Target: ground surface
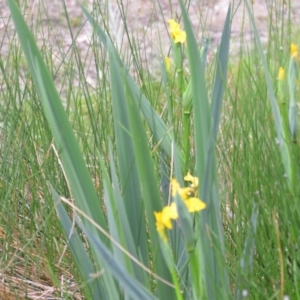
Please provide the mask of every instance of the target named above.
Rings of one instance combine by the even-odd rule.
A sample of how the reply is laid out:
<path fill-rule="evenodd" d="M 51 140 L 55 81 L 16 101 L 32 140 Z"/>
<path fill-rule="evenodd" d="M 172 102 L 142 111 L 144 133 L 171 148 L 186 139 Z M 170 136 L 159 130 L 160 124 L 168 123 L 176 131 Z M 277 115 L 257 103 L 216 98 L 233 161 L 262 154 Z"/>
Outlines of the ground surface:
<path fill-rule="evenodd" d="M 28 0 L 22 10 L 26 12 L 26 18 L 36 36 L 39 46 L 51 52 L 58 72 L 62 65 L 69 59 L 68 55 L 72 46 L 76 45 L 80 51 L 80 55 L 85 65 L 84 69 L 87 82 L 94 86 L 97 73 L 94 62 L 91 58 L 93 54 L 90 47 L 93 31 L 82 14 L 80 3 L 87 7 L 89 11 L 98 10 L 107 11 L 103 15 L 103 19 L 109 20 L 109 30 L 117 45 L 124 54 L 128 48 L 128 43 L 124 36 L 124 25 L 120 9 L 128 16 L 126 20 L 130 35 L 135 38 L 137 49 L 155 75 L 158 70 L 162 55 L 167 55 L 170 46 L 166 21 L 170 18 L 177 18 L 180 12 L 177 0 L 123 0 L 122 4 L 119 0 L 112 0 L 106 5 L 104 0 L 87 0 L 83 1 L 69 0 L 60 0 L 46 1 Z M 200 43 L 201 36 L 210 37 L 214 49 L 219 43 L 223 25 L 230 0 L 207 0 L 203 1 L 191 0 L 189 7 L 189 15 Z M 262 41 L 266 42 L 268 38 L 268 32 L 270 21 L 269 15 L 273 10 L 273 26 L 280 26 L 276 19 L 280 19 L 283 12 L 287 17 L 290 12 L 294 23 L 297 27 L 300 22 L 300 1 L 292 0 L 290 10 L 287 4 L 283 5 L 284 1 L 254 0 L 253 10 Z M 234 54 L 239 47 L 240 32 L 245 33 L 245 42 L 249 41 L 251 36 L 250 27 L 245 9 L 244 2 L 234 0 L 233 5 L 233 13 L 231 50 Z M 0 52 L 3 58 L 9 54 L 11 43 L 15 36 L 13 26 L 5 0 L 0 0 Z M 71 36 L 66 17 L 67 11 L 73 35 Z"/>

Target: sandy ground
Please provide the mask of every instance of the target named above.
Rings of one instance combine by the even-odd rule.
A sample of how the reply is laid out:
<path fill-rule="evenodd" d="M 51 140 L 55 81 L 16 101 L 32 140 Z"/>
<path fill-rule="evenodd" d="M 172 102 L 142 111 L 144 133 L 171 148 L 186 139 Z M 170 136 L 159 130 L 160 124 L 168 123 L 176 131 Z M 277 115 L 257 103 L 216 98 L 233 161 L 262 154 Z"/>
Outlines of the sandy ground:
<path fill-rule="evenodd" d="M 83 0 L 82 2 L 90 11 L 97 10 L 107 11 L 103 15 L 103 19 L 109 20 L 109 31 L 114 40 L 117 47 L 125 54 L 128 48 L 128 42 L 124 35 L 124 25 L 120 8 L 125 13 L 130 36 L 133 36 L 137 49 L 154 75 L 158 72 L 162 56 L 167 54 L 170 46 L 166 21 L 170 18 L 178 19 L 180 12 L 178 0 L 122 0 L 112 0 L 108 1 L 102 0 Z M 51 51 L 58 72 L 70 56 L 72 46 L 77 45 L 81 58 L 84 62 L 84 71 L 87 82 L 95 87 L 98 74 L 92 58 L 93 54 L 90 48 L 93 30 L 82 15 L 79 1 L 73 0 L 55 0 L 49 1 L 27 0 L 26 8 L 22 7 L 26 12 L 26 20 L 31 27 L 38 41 L 39 47 Z M 211 39 L 213 50 L 219 43 L 223 25 L 230 0 L 207 0 L 203 1 L 191 0 L 188 10 L 196 34 L 200 43 L 202 35 Z M 262 42 L 268 41 L 268 27 L 271 20 L 275 26 L 280 26 L 275 17 L 276 13 L 279 20 L 282 13 L 288 16 L 289 12 L 295 25 L 299 25 L 300 13 L 300 0 L 291 0 L 291 7 L 282 4 L 287 0 L 255 0 L 252 7 Z M 243 31 L 246 42 L 250 41 L 251 31 L 243 1 L 234 0 L 233 7 L 231 53 L 235 53 L 239 46 L 239 37 Z M 3 58 L 7 57 L 11 50 L 10 45 L 15 38 L 13 25 L 11 21 L 9 11 L 4 0 L 0 0 L 0 52 Z M 65 12 L 69 15 L 73 36 L 71 36 L 67 23 Z M 273 20 L 268 17 L 273 10 Z M 78 85 L 79 79 L 74 84 Z"/>

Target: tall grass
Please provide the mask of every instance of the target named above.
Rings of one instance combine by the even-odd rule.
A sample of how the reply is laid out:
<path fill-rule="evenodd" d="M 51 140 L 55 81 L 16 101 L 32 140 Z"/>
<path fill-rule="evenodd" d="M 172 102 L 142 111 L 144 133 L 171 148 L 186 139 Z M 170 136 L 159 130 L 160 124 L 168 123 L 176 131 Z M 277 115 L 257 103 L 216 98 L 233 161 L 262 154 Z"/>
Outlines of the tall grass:
<path fill-rule="evenodd" d="M 298 43 L 290 16 L 275 15 L 277 22 L 283 22 L 279 29 L 270 20 L 269 45 L 261 45 L 249 3 L 244 2 L 254 32 L 252 49 L 241 47 L 237 58 L 229 54 L 231 7 L 229 7 L 218 50 L 208 64 L 207 40 L 197 41 L 187 10 L 189 3 L 180 2 L 180 28 L 170 28 L 169 51 L 170 69 L 162 56 L 159 60 L 161 74 L 155 78 L 145 63 L 126 24 L 114 40 L 110 21 L 106 17 L 107 5 L 95 6 L 92 13 L 82 6 L 82 13 L 93 30 L 90 48 L 98 73 L 93 89 L 86 81 L 86 64 L 75 44 L 71 45 L 68 53 L 63 53 L 63 59 L 57 70 L 51 50 L 38 48 L 31 32 L 39 32 L 39 24 L 31 31 L 25 21 L 25 5 L 18 6 L 14 0 L 9 0 L 8 4 L 17 34 L 10 41 L 9 56 L 0 56 L 1 82 L 1 162 L 0 185 L 3 212 L 0 216 L 2 297 L 34 298 L 52 295 L 58 299 L 71 299 L 79 295 L 87 299 L 273 299 L 299 299 L 299 163 L 299 134 L 296 130 L 298 119 L 296 111 L 298 91 L 298 55 L 290 55 L 290 42 Z M 75 22 L 64 4 L 64 15 L 73 40 L 77 37 L 72 28 Z M 282 82 L 276 77 L 279 66 L 285 68 L 288 75 Z M 186 42 L 176 43 L 175 37 L 185 30 Z M 120 52 L 125 35 L 129 46 L 129 53 Z M 124 21 L 128 19 L 124 5 L 120 2 L 119 9 Z M 187 172 L 199 179 L 188 179 Z"/>

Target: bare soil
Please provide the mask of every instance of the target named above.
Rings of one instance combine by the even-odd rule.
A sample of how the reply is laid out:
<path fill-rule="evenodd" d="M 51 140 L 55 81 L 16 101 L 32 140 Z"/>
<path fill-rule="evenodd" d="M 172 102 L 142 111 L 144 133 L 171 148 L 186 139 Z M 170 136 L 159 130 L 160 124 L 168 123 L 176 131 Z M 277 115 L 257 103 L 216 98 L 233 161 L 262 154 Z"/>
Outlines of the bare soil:
<path fill-rule="evenodd" d="M 90 46 L 92 42 L 93 30 L 84 17 L 80 5 L 81 1 L 91 12 L 101 9 L 104 13 L 101 20 L 109 24 L 109 31 L 117 46 L 123 54 L 128 53 L 128 39 L 124 38 L 126 32 L 124 28 L 128 29 L 129 36 L 134 38 L 136 50 L 143 58 L 154 75 L 158 73 L 162 55 L 167 55 L 170 47 L 168 32 L 166 21 L 171 18 L 178 20 L 180 13 L 178 0 L 93 0 L 78 1 L 74 0 L 55 0 L 49 1 L 23 0 L 21 6 L 32 29 L 40 47 L 51 54 L 57 69 L 57 74 L 63 70 L 62 66 L 70 57 L 71 50 L 74 45 L 78 46 L 80 56 L 84 64 L 84 75 L 87 82 L 94 86 L 96 85 L 96 78 L 102 75 L 97 73 L 96 67 L 93 58 L 93 53 Z M 188 9 L 189 15 L 200 43 L 202 36 L 210 38 L 213 51 L 219 43 L 224 22 L 230 1 L 226 0 L 207 0 L 203 1 L 191 0 Z M 300 1 L 292 0 L 289 8 L 286 0 L 255 0 L 251 5 L 262 41 L 266 42 L 268 38 L 269 26 L 281 26 L 279 21 L 284 13 L 286 17 L 290 14 L 295 26 L 299 26 L 300 14 Z M 248 43 L 251 39 L 251 29 L 243 1 L 233 0 L 233 7 L 231 53 L 235 54 L 240 47 L 240 35 L 244 35 L 243 43 Z M 3 58 L 7 57 L 12 49 L 11 45 L 15 38 L 15 33 L 8 8 L 4 0 L 0 0 L 0 53 Z M 70 31 L 66 16 L 67 12 L 72 30 Z M 124 15 L 126 15 L 126 25 L 124 25 Z M 79 83 L 79 77 L 75 84 Z"/>

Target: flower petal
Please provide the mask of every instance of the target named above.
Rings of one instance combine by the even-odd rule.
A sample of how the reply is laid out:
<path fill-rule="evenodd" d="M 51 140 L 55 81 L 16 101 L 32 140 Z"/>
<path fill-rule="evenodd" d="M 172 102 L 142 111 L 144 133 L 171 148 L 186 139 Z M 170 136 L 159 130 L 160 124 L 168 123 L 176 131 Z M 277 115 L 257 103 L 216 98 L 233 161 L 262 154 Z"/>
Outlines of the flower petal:
<path fill-rule="evenodd" d="M 280 80 L 284 80 L 285 76 L 285 71 L 283 67 L 280 67 L 278 72 L 278 76 L 277 79 Z"/>
<path fill-rule="evenodd" d="M 176 30 L 180 30 L 180 24 L 175 21 L 176 20 L 171 19 L 166 22 L 168 22 L 170 27 L 170 31 Z"/>
<path fill-rule="evenodd" d="M 186 176 L 184 178 L 185 181 L 190 182 L 193 188 L 197 189 L 199 185 L 199 181 L 198 177 L 195 177 L 193 176 L 188 172 Z"/>
<path fill-rule="evenodd" d="M 291 44 L 290 48 L 291 50 L 291 57 L 296 58 L 297 58 L 298 54 L 298 48 L 296 44 L 292 43 Z"/>
<path fill-rule="evenodd" d="M 186 32 L 181 30 L 180 28 L 180 24 L 175 21 L 172 19 L 168 20 L 168 21 L 170 28 L 170 34 L 175 43 L 184 43 L 186 40 Z"/>
<path fill-rule="evenodd" d="M 171 181 L 172 192 L 172 196 L 175 197 L 176 193 L 178 193 L 182 200 L 186 200 L 194 193 L 194 189 L 190 187 L 187 187 L 181 188 L 179 183 L 178 182 L 174 177 Z"/>
<path fill-rule="evenodd" d="M 171 60 L 167 55 L 165 58 L 165 65 L 166 69 L 169 74 L 171 73 Z"/>
<path fill-rule="evenodd" d="M 161 212 L 154 212 L 155 217 L 156 221 L 156 229 L 159 234 L 165 243 L 166 241 L 167 243 L 167 237 L 164 224 L 163 223 L 163 213 Z"/>
<path fill-rule="evenodd" d="M 176 43 L 184 43 L 186 40 L 186 32 L 181 30 L 179 30 L 175 32 L 174 35 L 175 36 L 174 41 Z"/>
<path fill-rule="evenodd" d="M 175 197 L 176 194 L 180 188 L 180 184 L 178 182 L 174 177 L 171 181 L 172 195 L 172 197 Z"/>
<path fill-rule="evenodd" d="M 206 204 L 198 198 L 193 197 L 184 201 L 187 207 L 189 212 L 191 213 L 200 211 L 206 208 Z"/>
<path fill-rule="evenodd" d="M 162 222 L 165 227 L 169 229 L 172 229 L 172 224 L 171 220 L 173 219 L 173 220 L 178 218 L 178 214 L 177 210 L 176 205 L 170 205 L 172 206 L 167 206 L 163 208 L 162 213 Z"/>

